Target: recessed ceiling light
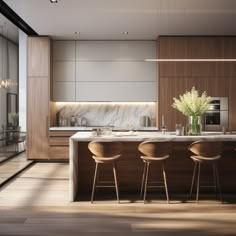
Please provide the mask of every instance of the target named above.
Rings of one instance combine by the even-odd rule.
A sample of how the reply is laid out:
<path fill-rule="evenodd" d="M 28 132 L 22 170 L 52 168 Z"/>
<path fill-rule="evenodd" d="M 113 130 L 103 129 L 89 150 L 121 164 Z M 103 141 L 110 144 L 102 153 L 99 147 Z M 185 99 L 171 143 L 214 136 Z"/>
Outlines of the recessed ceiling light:
<path fill-rule="evenodd" d="M 80 35 L 80 32 L 77 32 L 76 30 L 75 35 Z"/>
<path fill-rule="evenodd" d="M 58 1 L 56 0 L 50 0 L 51 3 L 58 3 Z"/>
<path fill-rule="evenodd" d="M 126 31 L 124 31 L 123 34 L 126 35 L 129 33 Z"/>

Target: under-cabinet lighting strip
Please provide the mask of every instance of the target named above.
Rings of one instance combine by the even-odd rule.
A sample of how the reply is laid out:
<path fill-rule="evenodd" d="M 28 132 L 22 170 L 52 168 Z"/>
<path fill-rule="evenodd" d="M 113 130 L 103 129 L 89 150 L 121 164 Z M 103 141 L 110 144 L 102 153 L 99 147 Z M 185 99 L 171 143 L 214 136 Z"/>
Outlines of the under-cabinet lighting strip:
<path fill-rule="evenodd" d="M 154 61 L 161 62 L 236 62 L 236 59 L 145 59 L 145 61 L 150 62 L 156 62 Z"/>
<path fill-rule="evenodd" d="M 154 105 L 157 103 L 155 102 L 56 102 L 57 105 Z"/>

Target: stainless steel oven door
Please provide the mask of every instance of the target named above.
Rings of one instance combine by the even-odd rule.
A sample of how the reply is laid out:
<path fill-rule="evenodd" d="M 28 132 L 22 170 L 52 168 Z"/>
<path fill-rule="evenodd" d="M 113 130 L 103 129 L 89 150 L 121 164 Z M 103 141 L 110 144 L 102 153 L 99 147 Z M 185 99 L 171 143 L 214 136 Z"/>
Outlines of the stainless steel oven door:
<path fill-rule="evenodd" d="M 205 113 L 205 121 L 204 123 L 205 127 L 205 131 L 221 131 L 223 126 L 226 128 L 228 128 L 228 111 L 209 111 Z"/>

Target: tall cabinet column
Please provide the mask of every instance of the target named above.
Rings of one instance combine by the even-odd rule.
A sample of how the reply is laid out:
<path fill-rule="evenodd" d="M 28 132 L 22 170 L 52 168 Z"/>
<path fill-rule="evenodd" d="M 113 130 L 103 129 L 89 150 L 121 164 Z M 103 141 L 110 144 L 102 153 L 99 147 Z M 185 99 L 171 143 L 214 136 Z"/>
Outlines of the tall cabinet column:
<path fill-rule="evenodd" d="M 27 46 L 27 159 L 49 159 L 49 129 L 50 99 L 50 88 L 51 66 L 50 59 L 51 55 L 51 43 L 49 37 L 28 37 Z"/>

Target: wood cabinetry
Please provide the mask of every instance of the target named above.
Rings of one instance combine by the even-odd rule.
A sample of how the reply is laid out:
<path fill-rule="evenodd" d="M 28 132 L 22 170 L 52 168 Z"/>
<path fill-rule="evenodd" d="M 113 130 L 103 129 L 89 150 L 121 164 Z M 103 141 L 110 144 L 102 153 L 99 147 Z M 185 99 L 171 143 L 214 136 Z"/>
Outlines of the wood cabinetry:
<path fill-rule="evenodd" d="M 165 120 L 169 130 L 174 131 L 176 123 L 186 124 L 185 117 L 171 106 L 173 103 L 173 97 L 177 97 L 194 86 L 201 94 L 204 90 L 209 95 L 215 97 L 229 97 L 229 104 L 231 104 L 229 108 L 229 125 L 230 129 L 233 129 L 233 115 L 234 108 L 233 95 L 236 88 L 236 84 L 234 82 L 236 75 L 236 62 L 193 62 L 190 61 L 186 62 L 158 62 L 158 105 L 159 103 L 158 112 L 159 127 L 160 125 L 160 117 L 165 114 Z M 160 37 L 158 40 L 158 57 L 165 59 L 180 59 L 184 58 L 189 59 L 211 59 L 236 58 L 236 37 Z"/>
<path fill-rule="evenodd" d="M 75 131 L 50 131 L 50 159 L 55 160 L 69 160 L 69 138 L 77 132 Z"/>
<path fill-rule="evenodd" d="M 27 56 L 27 62 L 28 66 L 27 75 L 27 159 L 49 159 L 49 144 L 50 100 L 50 87 L 51 67 L 50 58 L 51 54 L 50 43 L 50 39 L 47 37 L 28 37 Z"/>
<path fill-rule="evenodd" d="M 236 131 L 236 77 L 230 77 L 229 80 L 229 111 L 229 129 L 235 131 Z"/>

